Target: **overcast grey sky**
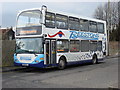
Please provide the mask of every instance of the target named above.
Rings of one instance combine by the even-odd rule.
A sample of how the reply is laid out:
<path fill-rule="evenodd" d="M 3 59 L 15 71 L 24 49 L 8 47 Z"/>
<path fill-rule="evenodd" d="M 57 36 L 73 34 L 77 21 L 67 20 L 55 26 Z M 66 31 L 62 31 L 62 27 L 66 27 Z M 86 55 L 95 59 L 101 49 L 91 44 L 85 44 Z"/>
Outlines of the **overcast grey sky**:
<path fill-rule="evenodd" d="M 35 8 L 39 8 L 43 5 L 45 5 L 49 8 L 55 10 L 61 11 L 63 12 L 76 14 L 81 16 L 92 17 L 93 14 L 95 9 L 98 7 L 96 6 L 102 5 L 106 2 L 5 2 L 3 3 L 2 4 L 2 27 L 9 27 L 13 26 L 14 27 L 16 22 L 15 19 L 16 21 L 16 16 L 19 11 L 25 9 Z"/>

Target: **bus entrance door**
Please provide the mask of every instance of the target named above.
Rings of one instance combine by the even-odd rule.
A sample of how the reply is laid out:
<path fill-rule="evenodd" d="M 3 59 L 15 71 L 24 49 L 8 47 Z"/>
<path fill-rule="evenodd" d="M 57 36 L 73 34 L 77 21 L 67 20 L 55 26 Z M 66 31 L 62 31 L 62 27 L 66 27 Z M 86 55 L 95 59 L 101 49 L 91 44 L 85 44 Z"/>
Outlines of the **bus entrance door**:
<path fill-rule="evenodd" d="M 45 51 L 44 49 L 45 53 L 44 51 L 45 58 L 45 60 L 44 64 L 55 64 L 56 62 L 56 40 L 46 40 L 45 43 Z"/>

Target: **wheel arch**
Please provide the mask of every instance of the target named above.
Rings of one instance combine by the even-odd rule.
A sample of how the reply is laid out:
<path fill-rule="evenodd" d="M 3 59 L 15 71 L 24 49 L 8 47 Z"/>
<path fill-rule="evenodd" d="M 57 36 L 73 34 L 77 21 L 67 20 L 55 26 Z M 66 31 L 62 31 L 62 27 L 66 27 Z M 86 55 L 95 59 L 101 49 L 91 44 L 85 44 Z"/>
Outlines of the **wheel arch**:
<path fill-rule="evenodd" d="M 63 54 L 59 59 L 58 63 L 60 60 L 61 59 L 65 60 L 66 64 L 67 63 L 67 59 Z"/>

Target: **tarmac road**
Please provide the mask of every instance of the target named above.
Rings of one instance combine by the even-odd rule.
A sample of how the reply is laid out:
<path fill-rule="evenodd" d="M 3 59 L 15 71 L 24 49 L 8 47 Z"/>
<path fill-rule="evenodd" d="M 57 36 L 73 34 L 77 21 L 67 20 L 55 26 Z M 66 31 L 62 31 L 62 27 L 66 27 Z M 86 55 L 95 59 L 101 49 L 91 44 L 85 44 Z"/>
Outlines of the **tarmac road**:
<path fill-rule="evenodd" d="M 118 58 L 108 58 L 110 59 L 106 59 L 98 64 L 93 64 L 95 65 L 90 64 L 80 65 L 75 65 L 69 66 L 64 70 L 59 70 L 56 68 L 40 69 L 32 68 L 26 69 L 26 68 L 16 71 L 6 72 L 2 73 L 2 88 L 106 88 L 113 87 L 117 88 L 118 86 Z"/>

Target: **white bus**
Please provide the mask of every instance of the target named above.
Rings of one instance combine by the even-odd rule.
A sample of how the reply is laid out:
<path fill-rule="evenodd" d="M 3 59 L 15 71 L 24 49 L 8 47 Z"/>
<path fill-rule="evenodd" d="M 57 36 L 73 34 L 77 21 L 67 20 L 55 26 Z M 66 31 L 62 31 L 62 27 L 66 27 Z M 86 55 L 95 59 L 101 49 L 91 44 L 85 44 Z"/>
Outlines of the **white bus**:
<path fill-rule="evenodd" d="M 15 36 L 16 40 L 16 51 L 14 55 L 14 65 L 19 66 L 34 67 L 38 67 L 42 68 L 47 67 L 56 66 L 60 69 L 64 69 L 67 65 L 75 63 L 77 64 L 82 63 L 90 62 L 94 64 L 97 63 L 105 57 L 107 52 L 107 41 L 106 22 L 104 21 L 83 17 L 76 15 L 60 12 L 49 10 L 48 10 L 46 6 L 42 6 L 41 8 L 24 10 L 19 13 L 17 17 L 16 32 Z"/>

